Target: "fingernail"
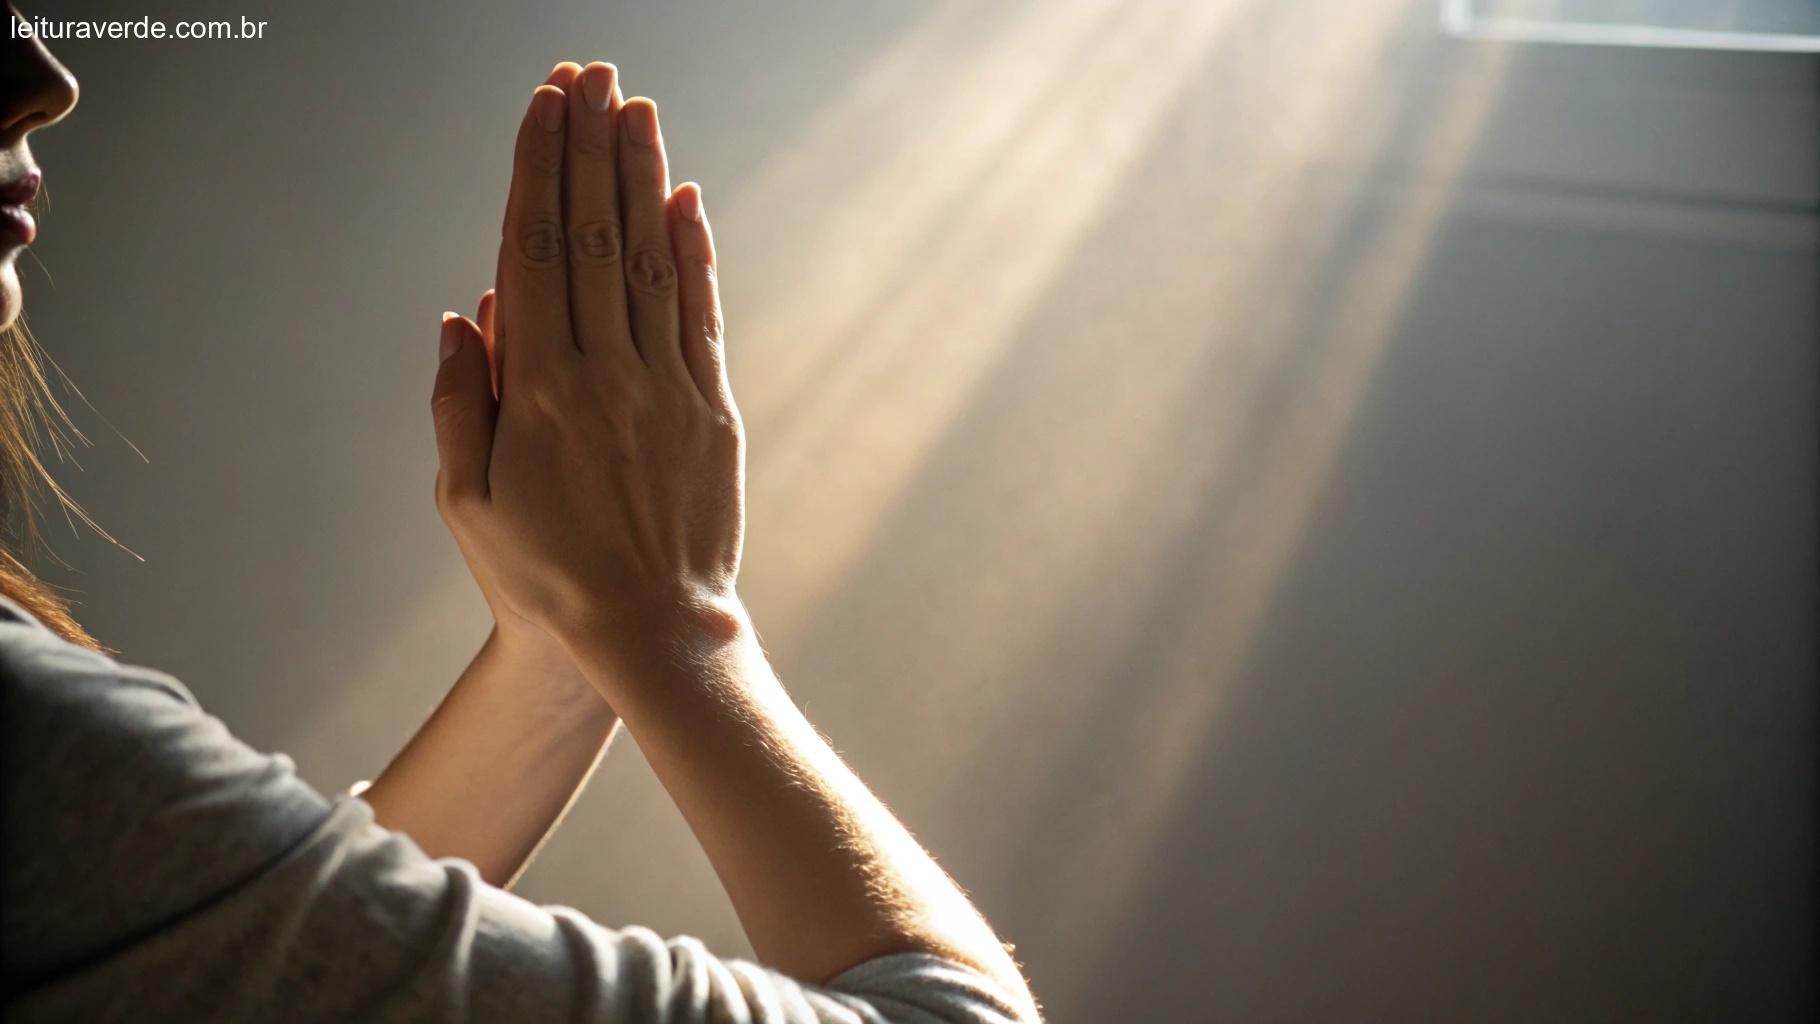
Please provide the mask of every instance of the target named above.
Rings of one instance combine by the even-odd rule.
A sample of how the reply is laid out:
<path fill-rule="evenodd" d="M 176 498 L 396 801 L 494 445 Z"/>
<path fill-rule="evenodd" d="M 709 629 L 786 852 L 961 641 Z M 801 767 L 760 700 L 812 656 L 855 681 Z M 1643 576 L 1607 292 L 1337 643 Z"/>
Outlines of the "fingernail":
<path fill-rule="evenodd" d="M 461 347 L 462 334 L 459 314 L 452 312 L 444 312 L 439 343 L 439 362 L 448 360 Z"/>
<path fill-rule="evenodd" d="M 583 94 L 589 106 L 596 112 L 606 112 L 609 108 L 612 91 L 613 70 L 611 66 L 597 63 L 590 65 L 585 69 L 581 78 Z"/>
<path fill-rule="evenodd" d="M 692 183 L 679 189 L 678 202 L 679 213 L 685 220 L 693 222 L 700 222 L 704 219 L 703 206 L 700 191 L 700 186 Z"/>
<path fill-rule="evenodd" d="M 628 131 L 634 141 L 642 145 L 653 145 L 657 137 L 657 124 L 655 106 L 649 103 L 637 103 L 626 108 Z"/>
<path fill-rule="evenodd" d="M 553 133 L 561 129 L 564 117 L 564 94 L 559 90 L 552 87 L 539 89 L 534 95 L 532 103 L 534 116 L 542 128 Z"/>

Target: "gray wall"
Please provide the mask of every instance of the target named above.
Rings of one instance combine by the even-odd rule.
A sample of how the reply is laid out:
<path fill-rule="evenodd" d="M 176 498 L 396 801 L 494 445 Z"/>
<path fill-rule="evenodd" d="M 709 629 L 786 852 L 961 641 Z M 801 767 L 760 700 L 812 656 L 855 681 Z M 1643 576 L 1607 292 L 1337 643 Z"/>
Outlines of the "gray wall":
<path fill-rule="evenodd" d="M 1055 1020 L 1804 1019 L 1814 1005 L 1817 101 L 1813 58 L 1507 47 L 1439 39 L 1427 2 L 1050 0 L 1044 4 L 592 3 L 85 3 L 64 12 L 269 18 L 264 42 L 65 44 L 85 96 L 72 120 L 37 141 L 53 199 L 26 280 L 34 329 L 146 464 L 88 412 L 96 446 L 64 479 L 143 564 L 90 537 L 57 541 L 87 622 L 128 659 L 172 670 L 248 742 L 286 751 L 325 789 L 377 772 L 482 638 L 486 616 L 432 510 L 428 394 L 438 311 L 467 307 L 489 279 L 512 130 L 528 92 L 555 58 L 608 57 L 661 105 L 679 180 L 700 179 L 722 246 L 736 385 L 749 418 L 754 486 L 746 596 L 797 698 L 1014 940 Z M 709 870 L 628 741 L 521 886 L 528 897 L 746 949 Z"/>

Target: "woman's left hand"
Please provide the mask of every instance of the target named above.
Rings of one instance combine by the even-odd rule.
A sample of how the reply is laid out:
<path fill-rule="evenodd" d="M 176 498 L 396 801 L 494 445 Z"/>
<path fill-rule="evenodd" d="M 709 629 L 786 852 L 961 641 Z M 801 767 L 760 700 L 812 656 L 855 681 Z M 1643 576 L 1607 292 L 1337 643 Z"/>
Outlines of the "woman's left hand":
<path fill-rule="evenodd" d="M 584 706 L 600 702 L 600 697 L 575 664 L 567 649 L 544 629 L 523 617 L 501 599 L 497 586 L 484 564 L 469 563 L 470 572 L 496 620 L 492 644 L 527 698 L 536 697 L 559 705 L 574 701 Z M 480 298 L 474 318 L 485 347 L 490 370 L 497 379 L 494 339 L 495 290 L 489 288 Z M 552 84 L 558 84 L 561 68 L 551 79 Z"/>
<path fill-rule="evenodd" d="M 572 699 L 586 704 L 601 700 L 598 694 L 581 673 L 565 647 L 545 629 L 525 618 L 503 600 L 497 581 L 485 562 L 466 558 L 469 570 L 494 616 L 495 628 L 491 643 L 510 672 L 517 677 L 526 697 L 546 697 L 560 704 Z M 490 288 L 481 295 L 471 322 L 482 340 L 495 402 L 499 393 L 500 363 L 495 330 L 496 291 Z M 577 89 L 580 70 L 574 63 L 561 62 L 552 70 L 545 83 L 572 95 Z M 457 316 L 447 312 L 444 322 Z"/>

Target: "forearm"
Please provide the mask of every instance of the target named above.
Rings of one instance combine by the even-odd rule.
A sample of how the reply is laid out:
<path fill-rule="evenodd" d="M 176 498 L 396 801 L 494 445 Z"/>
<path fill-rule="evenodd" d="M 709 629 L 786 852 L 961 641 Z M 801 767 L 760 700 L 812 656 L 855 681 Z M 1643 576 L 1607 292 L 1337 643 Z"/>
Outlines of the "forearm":
<path fill-rule="evenodd" d="M 616 715 L 563 659 L 542 659 L 520 651 L 495 631 L 424 726 L 364 794 L 381 825 L 407 834 L 430 855 L 459 857 L 473 863 L 487 882 L 505 887 L 514 880 L 584 786 L 619 724 Z"/>
<path fill-rule="evenodd" d="M 1030 1001 L 1024 980 L 998 939 L 959 889 L 850 770 L 796 707 L 775 677 L 741 611 L 716 630 L 716 638 L 679 655 L 674 648 L 638 666 L 618 652 L 577 653 L 578 662 L 613 696 L 656 774 L 684 815 L 713 864 L 758 955 L 769 964 L 805 979 L 824 980 L 873 957 L 896 952 L 927 951 L 976 966 L 998 981 L 1015 999 Z"/>

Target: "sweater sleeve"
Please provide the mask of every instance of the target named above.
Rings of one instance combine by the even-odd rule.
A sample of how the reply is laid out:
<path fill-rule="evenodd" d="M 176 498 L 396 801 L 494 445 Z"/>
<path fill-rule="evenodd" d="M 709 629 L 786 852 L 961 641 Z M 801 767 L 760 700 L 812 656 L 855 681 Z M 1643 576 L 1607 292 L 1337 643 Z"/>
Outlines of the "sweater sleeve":
<path fill-rule="evenodd" d="M 738 1024 L 1016 1022 L 1018 1011 L 981 973 L 938 957 L 909 953 L 870 960 L 822 986 L 805 984 L 755 964 L 716 957 L 691 937 L 665 939 L 643 928 L 608 929 L 567 908 L 537 906 L 483 882 L 465 861 L 428 859 L 407 837 L 378 827 L 364 800 L 327 800 L 297 777 L 287 757 L 257 753 L 236 740 L 173 679 L 76 648 L 16 614 L 0 624 L 0 683 L 4 683 L 4 920 L 0 927 L 7 1019 L 600 1021 Z"/>

